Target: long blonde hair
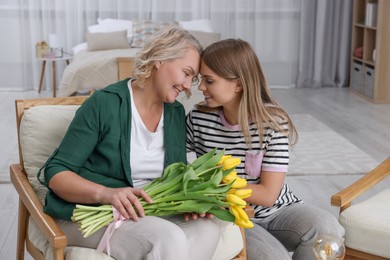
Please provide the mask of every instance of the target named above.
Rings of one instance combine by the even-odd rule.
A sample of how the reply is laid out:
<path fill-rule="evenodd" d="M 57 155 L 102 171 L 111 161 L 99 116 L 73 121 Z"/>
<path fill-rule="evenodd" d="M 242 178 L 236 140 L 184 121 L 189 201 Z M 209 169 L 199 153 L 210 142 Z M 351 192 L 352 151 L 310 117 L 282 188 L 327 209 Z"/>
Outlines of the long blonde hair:
<path fill-rule="evenodd" d="M 202 61 L 215 73 L 219 76 L 225 79 L 238 81 L 242 87 L 242 91 L 238 114 L 238 122 L 248 147 L 251 147 L 250 120 L 256 123 L 261 144 L 263 136 L 263 126 L 267 125 L 276 131 L 284 133 L 289 139 L 291 144 L 295 144 L 298 136 L 296 129 L 290 118 L 286 112 L 272 97 L 258 58 L 255 52 L 248 42 L 239 39 L 226 39 L 209 45 L 204 51 L 202 57 Z M 196 106 L 202 110 L 210 110 L 204 102 Z M 281 126 L 281 122 L 287 122 L 288 126 L 287 129 Z"/>
<path fill-rule="evenodd" d="M 189 48 L 193 48 L 198 51 L 200 56 L 203 50 L 197 39 L 187 31 L 177 26 L 169 26 L 158 33 L 152 38 L 147 41 L 143 49 L 137 53 L 133 75 L 134 77 L 138 79 L 141 85 L 151 76 L 154 68 L 154 63 L 157 61 L 171 61 L 183 57 L 188 49 Z"/>

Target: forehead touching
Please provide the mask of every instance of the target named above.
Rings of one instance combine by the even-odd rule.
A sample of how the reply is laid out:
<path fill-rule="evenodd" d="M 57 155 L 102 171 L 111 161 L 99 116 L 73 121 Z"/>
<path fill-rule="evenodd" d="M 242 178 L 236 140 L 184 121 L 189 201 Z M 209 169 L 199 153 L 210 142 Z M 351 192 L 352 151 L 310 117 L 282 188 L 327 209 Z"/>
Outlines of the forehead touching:
<path fill-rule="evenodd" d="M 200 73 L 202 77 L 211 77 L 216 76 L 216 73 L 209 68 L 203 60 L 202 59 L 200 66 Z"/>
<path fill-rule="evenodd" d="M 195 75 L 198 74 L 199 70 L 200 62 L 200 57 L 199 53 L 196 49 L 192 48 L 187 48 L 182 57 L 176 60 L 177 64 L 178 62 L 182 68 L 183 69 L 188 70 L 188 71 L 191 75 Z"/>

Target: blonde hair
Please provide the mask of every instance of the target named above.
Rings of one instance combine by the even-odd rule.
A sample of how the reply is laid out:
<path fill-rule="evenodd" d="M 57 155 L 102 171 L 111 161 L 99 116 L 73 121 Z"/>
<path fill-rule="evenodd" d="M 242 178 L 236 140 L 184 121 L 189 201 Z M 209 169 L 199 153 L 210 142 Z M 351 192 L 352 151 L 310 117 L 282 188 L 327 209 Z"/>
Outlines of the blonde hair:
<path fill-rule="evenodd" d="M 276 131 L 284 133 L 289 139 L 291 144 L 295 143 L 297 139 L 297 131 L 290 118 L 286 112 L 272 97 L 257 56 L 250 44 L 240 39 L 226 39 L 212 44 L 205 49 L 202 56 L 202 60 L 214 73 L 223 78 L 229 80 L 236 80 L 242 87 L 242 91 L 238 114 L 238 122 L 245 139 L 247 146 L 251 148 L 251 140 L 249 119 L 256 123 L 261 145 L 263 134 L 263 126 L 267 125 Z M 204 110 L 210 110 L 204 102 L 197 105 L 198 108 Z M 282 127 L 282 122 L 287 122 L 289 128 Z"/>
<path fill-rule="evenodd" d="M 203 50 L 202 47 L 196 38 L 187 31 L 177 26 L 170 26 L 162 30 L 151 39 L 147 41 L 143 49 L 137 53 L 135 64 L 135 68 L 133 72 L 133 76 L 138 79 L 141 85 L 151 76 L 154 68 L 154 63 L 157 61 L 171 61 L 183 57 L 188 49 L 189 48 L 193 48 L 198 51 L 200 56 Z"/>

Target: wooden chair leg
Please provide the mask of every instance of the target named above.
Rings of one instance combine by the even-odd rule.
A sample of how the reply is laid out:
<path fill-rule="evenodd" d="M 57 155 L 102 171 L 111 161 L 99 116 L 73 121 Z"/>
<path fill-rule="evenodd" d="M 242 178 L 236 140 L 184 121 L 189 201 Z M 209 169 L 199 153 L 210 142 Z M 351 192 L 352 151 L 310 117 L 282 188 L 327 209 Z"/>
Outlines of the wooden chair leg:
<path fill-rule="evenodd" d="M 17 246 L 16 259 L 19 260 L 24 260 L 25 248 L 26 233 L 27 227 L 27 223 L 29 214 L 26 207 L 24 205 L 21 200 L 19 200 L 18 221 L 18 227 L 17 242 Z"/>
<path fill-rule="evenodd" d="M 241 227 L 240 229 L 242 237 L 243 243 L 243 248 L 240 252 L 234 259 L 235 260 L 247 260 L 246 244 L 245 233 L 245 229 Z"/>
<path fill-rule="evenodd" d="M 42 64 L 42 68 L 41 73 L 40 82 L 38 92 L 39 93 L 41 92 L 43 80 L 45 71 L 46 61 L 44 60 Z"/>
<path fill-rule="evenodd" d="M 52 61 L 52 71 L 53 87 L 53 97 L 56 97 L 56 66 L 55 61 Z"/>

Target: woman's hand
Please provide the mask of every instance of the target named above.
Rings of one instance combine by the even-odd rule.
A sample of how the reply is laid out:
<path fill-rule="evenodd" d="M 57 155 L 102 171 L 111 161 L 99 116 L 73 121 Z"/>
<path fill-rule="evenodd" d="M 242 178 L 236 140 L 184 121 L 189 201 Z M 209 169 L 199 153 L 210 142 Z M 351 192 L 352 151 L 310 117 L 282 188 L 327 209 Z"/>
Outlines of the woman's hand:
<path fill-rule="evenodd" d="M 196 213 L 187 213 L 185 214 L 184 215 L 184 219 L 185 221 L 189 221 L 191 217 L 194 220 L 198 219 L 198 217 L 203 218 L 207 217 L 209 219 L 215 218 L 213 217 L 215 216 L 209 213 L 204 213 L 200 214 Z"/>
<path fill-rule="evenodd" d="M 100 198 L 101 204 L 109 204 L 116 208 L 122 216 L 126 219 L 132 218 L 134 221 L 138 221 L 138 216 L 145 217 L 144 210 L 138 197 L 142 197 L 146 202 L 151 203 L 152 200 L 143 189 L 127 187 L 123 188 L 109 188 L 105 187 L 100 192 L 101 196 Z"/>

